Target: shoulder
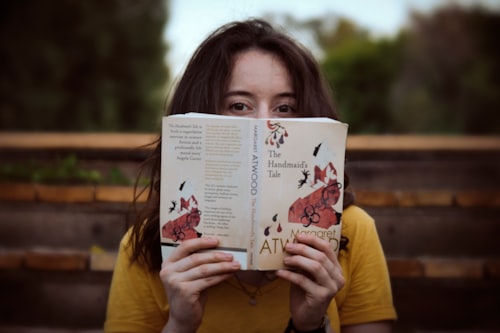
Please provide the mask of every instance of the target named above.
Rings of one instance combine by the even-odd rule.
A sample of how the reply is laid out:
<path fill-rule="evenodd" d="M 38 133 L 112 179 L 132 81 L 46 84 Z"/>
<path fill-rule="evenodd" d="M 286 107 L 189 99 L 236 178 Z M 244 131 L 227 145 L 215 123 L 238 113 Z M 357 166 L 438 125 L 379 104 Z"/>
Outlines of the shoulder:
<path fill-rule="evenodd" d="M 128 279 L 141 279 L 148 280 L 156 278 L 156 274 L 150 271 L 146 265 L 137 260 L 132 260 L 133 246 L 132 237 L 132 231 L 133 230 L 129 229 L 122 238 L 120 242 L 119 249 L 114 271 L 114 276 L 122 274 Z"/>
<path fill-rule="evenodd" d="M 118 257 L 119 261 L 120 259 L 125 262 L 130 262 L 130 260 L 132 252 L 132 230 L 131 228 L 127 230 L 127 231 L 123 236 L 120 241 L 119 248 Z"/>
<path fill-rule="evenodd" d="M 367 236 L 369 234 L 375 232 L 375 221 L 366 211 L 359 207 L 354 205 L 351 205 L 343 211 L 342 224 L 342 235 L 350 239 L 353 237 Z"/>
<path fill-rule="evenodd" d="M 365 221 L 365 223 L 369 221 L 373 224 L 373 218 L 363 209 L 358 206 L 354 205 L 350 205 L 350 206 L 346 208 L 343 212 L 343 215 L 344 219 L 349 220 L 358 220 Z"/>
<path fill-rule="evenodd" d="M 346 283 L 335 298 L 339 307 L 341 325 L 349 325 L 395 319 L 396 315 L 392 300 L 391 285 L 384 253 L 377 232 L 375 221 L 366 211 L 356 206 L 351 206 L 344 210 L 342 222 L 342 235 L 348 239 L 347 248 L 339 252 L 339 262 L 342 267 Z"/>
<path fill-rule="evenodd" d="M 377 229 L 374 218 L 369 215 L 366 211 L 359 207 L 355 206 L 351 206 L 344 210 L 342 221 L 342 236 L 347 239 L 347 245 L 345 250 L 341 250 L 340 257 L 341 261 L 352 269 L 360 265 L 367 260 L 375 262 L 381 263 L 385 260 Z"/>
<path fill-rule="evenodd" d="M 105 325 L 105 331 L 128 331 L 145 332 L 152 327 L 155 327 L 155 331 L 160 331 L 167 319 L 168 306 L 162 284 L 158 274 L 154 272 L 149 271 L 147 267 L 135 261 L 131 261 L 132 246 L 131 243 L 131 231 L 129 230 L 122 238 L 113 274 L 108 300 L 107 315 Z M 149 318 L 149 322 L 145 323 L 143 318 Z"/>

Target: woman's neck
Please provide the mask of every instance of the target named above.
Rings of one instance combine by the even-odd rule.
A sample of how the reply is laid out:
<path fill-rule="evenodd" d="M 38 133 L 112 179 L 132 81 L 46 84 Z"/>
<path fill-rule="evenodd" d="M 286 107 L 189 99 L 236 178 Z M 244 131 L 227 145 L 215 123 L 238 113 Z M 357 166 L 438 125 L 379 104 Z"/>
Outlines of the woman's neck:
<path fill-rule="evenodd" d="M 266 284 L 274 280 L 276 276 L 274 271 L 263 271 L 249 270 L 247 271 L 242 271 L 236 272 L 235 276 L 239 281 L 250 285 L 257 286 L 261 286 Z"/>

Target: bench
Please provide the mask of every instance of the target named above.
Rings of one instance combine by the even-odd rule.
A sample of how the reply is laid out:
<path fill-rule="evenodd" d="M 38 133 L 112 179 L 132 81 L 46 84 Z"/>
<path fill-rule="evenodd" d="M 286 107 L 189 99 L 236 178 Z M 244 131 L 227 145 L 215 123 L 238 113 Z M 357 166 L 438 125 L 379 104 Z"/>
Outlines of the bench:
<path fill-rule="evenodd" d="M 379 234 L 387 257 L 399 319 L 395 326 L 395 332 L 450 332 L 467 330 L 476 332 L 500 330 L 500 247 L 497 240 L 500 230 L 500 137 L 351 136 L 348 141 L 347 168 L 358 204 L 375 217 Z M 24 330 L 34 332 L 43 326 L 55 329 L 100 331 L 104 320 L 107 295 L 119 240 L 127 228 L 133 189 L 129 186 L 89 185 L 54 185 L 23 183 L 2 183 L 0 187 L 0 283 L 2 290 L 0 305 L 0 332 Z M 112 164 L 122 166 L 132 175 L 149 151 L 145 145 L 155 137 L 149 134 L 40 134 L 0 133 L 0 162 L 52 158 L 73 152 L 85 165 L 105 168 Z"/>

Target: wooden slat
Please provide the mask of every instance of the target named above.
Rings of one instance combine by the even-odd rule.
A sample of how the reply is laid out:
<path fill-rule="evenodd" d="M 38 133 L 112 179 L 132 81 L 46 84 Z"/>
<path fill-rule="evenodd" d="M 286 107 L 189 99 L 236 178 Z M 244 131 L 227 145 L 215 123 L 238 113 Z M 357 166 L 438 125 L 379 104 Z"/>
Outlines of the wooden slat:
<path fill-rule="evenodd" d="M 55 330 L 48 330 L 44 332 L 70 332 L 79 328 L 78 332 L 84 332 L 88 329 L 102 328 L 106 312 L 106 304 L 109 291 L 111 274 L 102 272 L 91 273 L 84 271 L 76 271 L 32 270 L 26 269 L 13 271 L 0 271 L 0 282 L 2 286 L 0 300 L 0 307 L 3 311 L 0 315 L 0 332 L 5 332 L 2 327 L 9 326 L 60 328 Z"/>
<path fill-rule="evenodd" d="M 441 136 L 437 135 L 431 136 L 403 135 L 355 135 L 349 137 L 347 143 L 347 149 L 352 151 L 356 150 L 373 151 L 379 150 L 390 151 L 398 150 L 413 151 L 424 151 L 428 150 L 449 151 L 463 151 L 467 150 L 478 151 L 500 151 L 500 136 Z"/>
<path fill-rule="evenodd" d="M 496 259 L 487 259 L 485 265 L 486 272 L 486 276 L 492 278 L 496 278 L 496 279 L 500 278 L 500 258 Z"/>
<path fill-rule="evenodd" d="M 480 259 L 461 259 L 439 258 L 424 258 L 422 261 L 424 268 L 424 273 L 427 278 L 451 278 L 470 279 L 468 278 L 477 279 L 482 278 L 484 274 L 484 261 Z"/>
<path fill-rule="evenodd" d="M 150 144 L 159 135 L 151 133 L 140 134 L 128 133 L 53 133 L 11 132 L 9 133 L 0 133 L 0 148 L 21 149 L 135 149 Z M 500 151 L 500 136 L 444 136 L 436 135 L 432 136 L 414 135 L 352 135 L 348 137 L 347 150 L 361 150 L 365 151 L 380 150 L 388 151 L 397 150 L 422 151 L 428 150 L 451 151 L 469 150 L 488 151 Z"/>
<path fill-rule="evenodd" d="M 60 186 L 50 185 L 35 185 L 37 198 L 41 201 L 48 202 L 63 202 L 70 203 L 89 202 L 93 202 L 95 197 L 95 186 L 74 186 L 64 185 Z"/>
<path fill-rule="evenodd" d="M 36 248 L 38 249 L 33 249 L 26 252 L 25 262 L 26 268 L 45 270 L 70 271 L 81 271 L 86 270 L 89 260 L 89 254 L 83 251 L 78 251 L 67 249 L 67 250 L 43 248 Z"/>
<path fill-rule="evenodd" d="M 424 276 L 424 271 L 422 263 L 418 259 L 406 258 L 388 258 L 387 261 L 389 272 L 391 277 L 396 278 L 420 278 Z"/>
<path fill-rule="evenodd" d="M 453 205 L 453 201 L 454 197 L 453 192 L 448 190 L 418 190 L 416 191 L 401 191 L 399 198 L 399 205 L 403 207 L 435 206 L 439 206 L 448 207 Z"/>
<path fill-rule="evenodd" d="M 465 207 L 475 207 L 479 206 L 488 207 L 500 207 L 500 190 L 487 190 L 483 191 L 475 190 L 468 190 L 466 191 L 460 191 L 457 195 L 456 200 L 458 206 Z"/>
<path fill-rule="evenodd" d="M 7 248 L 17 248 L 26 249 L 36 246 L 54 248 L 69 248 L 87 251 L 93 244 L 107 249 L 117 249 L 121 238 L 127 229 L 127 223 L 131 222 L 134 217 L 133 208 L 127 203 L 100 204 L 96 203 L 92 204 L 52 203 L 0 203 L 0 246 Z M 130 212 L 131 216 L 127 216 Z"/>
<path fill-rule="evenodd" d="M 96 186 L 96 201 L 109 202 L 132 202 L 134 198 L 134 188 L 130 186 Z M 138 202 L 145 202 L 147 198 L 147 192 L 141 192 L 138 198 Z"/>
<path fill-rule="evenodd" d="M 355 191 L 357 205 L 358 204 L 362 206 L 381 207 L 393 207 L 398 206 L 399 198 L 399 193 L 394 191 L 382 191 L 366 190 L 360 189 Z"/>
<path fill-rule="evenodd" d="M 0 149 L 76 149 L 136 149 L 152 143 L 157 136 L 156 134 L 141 134 L 119 133 L 0 133 Z"/>
<path fill-rule="evenodd" d="M 0 184 L 0 200 L 5 201 L 36 201 L 36 192 L 35 188 L 33 184 L 23 183 L 7 183 L 3 184 Z"/>
<path fill-rule="evenodd" d="M 463 207 L 500 207 L 500 190 L 444 190 L 440 189 L 432 190 L 381 190 L 355 189 L 357 204 L 361 206 L 370 207 L 448 207 L 456 206 Z M 49 185 L 18 183 L 0 184 L 0 201 L 28 201 L 61 202 L 132 202 L 134 190 L 132 186 L 116 186 L 102 185 L 92 186 L 70 185 Z M 147 198 L 147 193 L 143 191 L 138 198 L 138 202 L 145 202 Z"/>
<path fill-rule="evenodd" d="M 454 207 L 421 207 L 417 208 L 383 207 L 365 207 L 368 212 L 375 220 L 379 236 L 386 254 L 394 257 L 431 256 L 476 257 L 500 257 L 500 248 L 498 244 L 498 237 L 500 233 L 499 212 L 498 208 L 476 208 L 458 209 Z"/>
<path fill-rule="evenodd" d="M 117 251 L 79 251 L 68 249 L 46 248 L 36 248 L 25 250 L 0 250 L 0 269 L 17 269 L 66 271 L 70 270 L 112 272 L 117 258 Z M 500 259 L 493 259 L 445 257 L 422 257 L 418 258 L 388 257 L 387 264 L 391 278 L 419 279 L 423 278 L 440 279 L 500 279 Z"/>
<path fill-rule="evenodd" d="M 0 269 L 17 269 L 21 268 L 24 262 L 25 255 L 25 251 L 19 250 L 12 250 L 0 249 Z"/>

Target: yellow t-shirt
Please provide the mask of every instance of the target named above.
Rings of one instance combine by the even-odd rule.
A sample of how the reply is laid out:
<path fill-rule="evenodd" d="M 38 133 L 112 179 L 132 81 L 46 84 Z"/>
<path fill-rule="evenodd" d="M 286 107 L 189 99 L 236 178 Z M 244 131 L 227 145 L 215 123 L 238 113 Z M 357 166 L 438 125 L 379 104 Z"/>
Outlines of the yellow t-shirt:
<path fill-rule="evenodd" d="M 361 209 L 354 205 L 343 211 L 343 221 L 342 234 L 349 239 L 347 250 L 340 251 L 339 260 L 342 267 L 346 283 L 332 301 L 328 310 L 329 320 L 335 332 L 340 332 L 340 326 L 384 320 L 392 320 L 396 318 L 396 312 L 393 304 L 389 277 L 386 262 L 373 219 Z M 108 303 L 107 316 L 104 328 L 105 332 L 160 332 L 168 319 L 169 304 L 158 273 L 152 273 L 146 268 L 135 263 L 131 266 L 129 259 L 128 234 L 126 234 L 121 243 L 112 281 Z M 289 307 L 289 283 L 281 279 L 277 279 L 261 288 L 256 297 L 257 305 L 249 305 L 249 297 L 233 278 L 210 289 L 203 320 L 198 332 L 283 332 L 290 316 Z M 255 289 L 248 286 L 249 291 Z"/>

